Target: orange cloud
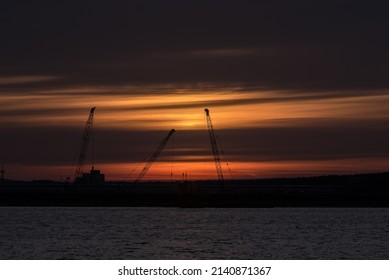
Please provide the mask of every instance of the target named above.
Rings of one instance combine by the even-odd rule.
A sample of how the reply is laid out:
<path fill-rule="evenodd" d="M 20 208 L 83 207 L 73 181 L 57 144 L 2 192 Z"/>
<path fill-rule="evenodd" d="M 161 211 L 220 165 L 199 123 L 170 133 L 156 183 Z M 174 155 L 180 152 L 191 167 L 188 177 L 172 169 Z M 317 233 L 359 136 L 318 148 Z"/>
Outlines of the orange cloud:
<path fill-rule="evenodd" d="M 168 85 L 156 87 L 128 86 L 115 87 L 87 87 L 44 90 L 35 89 L 30 92 L 17 93 L 5 89 L 0 97 L 1 113 L 0 126 L 25 126 L 76 127 L 82 129 L 91 106 L 97 106 L 94 126 L 106 129 L 146 131 L 167 131 L 173 128 L 177 130 L 206 131 L 204 108 L 209 106 L 212 119 L 216 130 L 229 129 L 248 129 L 262 127 L 273 127 L 304 126 L 310 123 L 330 124 L 344 120 L 357 123 L 362 119 L 389 120 L 389 114 L 387 107 L 389 96 L 386 91 L 378 91 L 350 93 L 325 92 L 317 93 L 277 91 L 262 91 L 257 89 L 247 90 L 236 85 L 230 88 L 220 88 L 209 86 L 202 88 L 180 88 Z M 369 170 L 380 170 L 387 163 L 380 160 L 325 161 L 246 162 L 236 154 L 232 163 L 235 178 L 248 178 L 304 174 L 328 174 L 338 172 L 353 172 L 363 171 L 364 165 L 375 166 Z M 178 180 L 182 173 L 188 173 L 188 177 L 193 179 L 216 178 L 211 157 L 206 158 L 205 163 L 201 163 L 197 154 L 188 155 L 176 159 L 174 177 Z M 116 180 L 123 178 L 134 168 L 133 163 L 103 164 L 101 168 L 109 179 Z M 149 175 L 148 179 L 170 179 L 169 163 L 156 163 Z M 35 166 L 36 174 L 55 174 L 53 177 L 68 176 L 67 172 L 62 172 L 60 167 L 45 167 L 40 173 Z M 19 77 L 20 82 L 38 81 L 51 78 L 47 77 L 24 78 Z M 27 177 L 30 171 L 23 170 L 23 174 Z M 112 93 L 103 93 L 111 89 Z"/>

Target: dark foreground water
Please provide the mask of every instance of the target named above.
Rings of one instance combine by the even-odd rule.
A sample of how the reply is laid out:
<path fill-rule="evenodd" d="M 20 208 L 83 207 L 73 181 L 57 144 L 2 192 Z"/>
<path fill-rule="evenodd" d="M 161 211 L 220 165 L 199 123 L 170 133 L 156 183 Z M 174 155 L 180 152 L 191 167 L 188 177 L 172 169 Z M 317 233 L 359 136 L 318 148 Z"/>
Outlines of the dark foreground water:
<path fill-rule="evenodd" d="M 0 259 L 389 259 L 389 209 L 383 208 L 368 209 L 364 208 L 325 208 L 227 209 L 133 208 L 45 208 L 23 207 L 0 207 Z"/>

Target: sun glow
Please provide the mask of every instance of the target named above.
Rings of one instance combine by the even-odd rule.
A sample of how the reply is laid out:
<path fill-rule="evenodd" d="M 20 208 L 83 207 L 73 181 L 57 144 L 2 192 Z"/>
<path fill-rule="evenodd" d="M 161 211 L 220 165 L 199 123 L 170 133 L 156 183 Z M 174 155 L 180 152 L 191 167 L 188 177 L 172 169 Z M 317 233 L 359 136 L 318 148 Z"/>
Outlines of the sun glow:
<path fill-rule="evenodd" d="M 237 87 L 226 89 L 185 89 L 162 87 L 157 89 L 124 86 L 108 88 L 93 87 L 35 91 L 19 93 L 3 91 L 0 97 L 0 104 L 2 108 L 0 123 L 3 127 L 19 126 L 38 127 L 76 127 L 81 129 L 85 123 L 89 109 L 97 106 L 93 127 L 121 131 L 136 131 L 136 133 L 144 133 L 152 131 L 168 131 L 173 128 L 177 130 L 177 134 L 181 131 L 202 131 L 207 138 L 204 108 L 210 108 L 212 120 L 216 130 L 233 130 L 270 127 L 291 127 L 302 126 L 324 120 L 344 120 L 358 122 L 363 114 L 363 119 L 389 119 L 387 107 L 389 96 L 382 92 L 372 92 L 371 96 L 337 96 L 331 92 L 327 97 L 323 92 L 319 97 L 317 93 L 275 92 L 255 90 L 251 91 L 241 90 Z M 283 161 L 249 161 L 243 154 L 241 159 L 235 157 L 231 164 L 234 178 L 270 177 L 288 174 L 327 174 L 334 170 L 349 172 L 358 171 L 357 163 L 365 165 L 380 162 L 380 160 L 371 161 L 355 160 L 353 167 L 350 162 L 332 160 L 331 162 Z M 202 160 L 196 147 L 191 147 L 184 157 L 176 156 L 175 170 L 171 176 L 171 163 L 157 161 L 148 175 L 150 179 L 180 179 L 182 173 L 188 173 L 188 177 L 193 179 L 216 178 L 215 168 L 212 157 L 207 157 Z M 128 172 L 134 168 L 134 163 L 102 163 L 100 167 L 110 180 L 128 179 Z M 51 173 L 56 178 L 68 176 L 61 166 L 44 166 L 41 173 Z M 39 174 L 38 167 L 29 167 L 35 174 Z M 185 137 L 179 139 L 177 135 L 177 141 L 185 141 Z M 32 172 L 25 170 L 25 176 Z M 222 139 L 224 143 L 230 139 Z M 109 90 L 113 93 L 106 94 Z M 160 139 L 155 139 L 156 144 Z"/>
<path fill-rule="evenodd" d="M 125 94 L 125 88 L 121 87 L 119 93 L 106 95 L 102 94 L 91 95 L 93 88 L 88 88 L 89 95 L 76 95 L 77 89 L 71 90 L 72 94 L 63 95 L 56 92 L 36 92 L 32 94 L 17 94 L 4 92 L 0 98 L 3 111 L 0 123 L 15 124 L 23 122 L 32 125 L 42 125 L 71 126 L 83 121 L 90 107 L 97 107 L 95 118 L 97 126 L 124 129 L 153 130 L 165 130 L 173 127 L 177 129 L 204 129 L 204 108 L 209 107 L 218 129 L 266 126 L 274 125 L 274 121 L 294 122 L 298 120 L 320 118 L 359 118 L 362 112 L 365 118 L 382 116 L 389 117 L 385 105 L 388 101 L 389 97 L 378 92 L 377 96 L 329 99 L 313 99 L 309 96 L 304 100 L 305 93 L 271 92 L 265 91 L 241 92 L 236 87 L 230 90 L 216 91 L 177 90 L 170 92 L 166 89 L 158 94 L 154 93 L 146 95 L 132 94 L 131 90 L 135 91 L 140 89 L 128 87 L 128 95 Z M 86 89 L 78 89 L 82 93 Z M 97 93 L 102 89 L 96 88 Z"/>

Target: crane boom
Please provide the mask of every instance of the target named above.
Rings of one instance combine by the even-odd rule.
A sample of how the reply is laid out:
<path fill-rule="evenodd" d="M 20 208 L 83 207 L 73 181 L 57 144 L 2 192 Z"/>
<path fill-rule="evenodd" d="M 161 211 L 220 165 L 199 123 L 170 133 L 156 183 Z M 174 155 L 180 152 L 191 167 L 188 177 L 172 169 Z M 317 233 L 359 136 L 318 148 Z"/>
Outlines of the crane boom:
<path fill-rule="evenodd" d="M 86 123 L 82 139 L 80 152 L 76 168 L 76 170 L 74 178 L 74 182 L 81 176 L 87 152 L 89 141 L 90 136 L 92 128 L 93 122 L 94 110 L 95 112 L 96 107 L 94 107 L 90 109 L 90 113 Z"/>
<path fill-rule="evenodd" d="M 220 158 L 220 153 L 216 137 L 211 119 L 209 112 L 209 109 L 206 108 L 205 110 L 208 130 L 214 159 L 215 163 L 218 180 L 223 182 L 224 181 L 224 177 L 221 165 Z"/>
<path fill-rule="evenodd" d="M 157 148 L 153 154 L 151 156 L 142 170 L 138 176 L 135 181 L 135 183 L 139 183 L 143 178 L 146 174 L 151 166 L 155 161 L 168 142 L 169 139 L 175 131 L 175 129 L 171 129 L 167 136 L 160 142 Z"/>

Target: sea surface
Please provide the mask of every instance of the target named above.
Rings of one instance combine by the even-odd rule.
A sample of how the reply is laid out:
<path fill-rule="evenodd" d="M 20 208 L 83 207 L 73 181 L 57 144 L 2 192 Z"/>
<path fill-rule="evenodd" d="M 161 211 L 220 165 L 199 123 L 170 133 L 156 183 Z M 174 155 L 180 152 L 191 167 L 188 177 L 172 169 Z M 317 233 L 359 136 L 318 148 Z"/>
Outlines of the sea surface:
<path fill-rule="evenodd" d="M 192 209 L 170 208 L 107 208 L 65 207 L 61 208 L 19 207 L 0 207 L 0 259 L 389 259 L 389 208 L 281 208 L 231 209 L 206 208 Z"/>

